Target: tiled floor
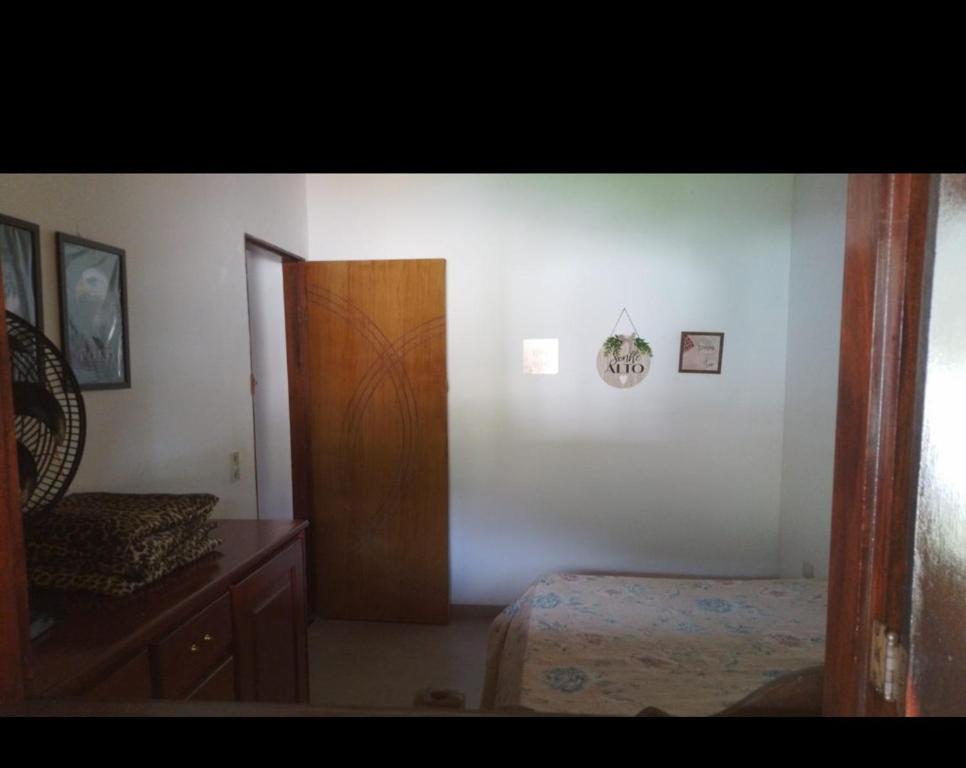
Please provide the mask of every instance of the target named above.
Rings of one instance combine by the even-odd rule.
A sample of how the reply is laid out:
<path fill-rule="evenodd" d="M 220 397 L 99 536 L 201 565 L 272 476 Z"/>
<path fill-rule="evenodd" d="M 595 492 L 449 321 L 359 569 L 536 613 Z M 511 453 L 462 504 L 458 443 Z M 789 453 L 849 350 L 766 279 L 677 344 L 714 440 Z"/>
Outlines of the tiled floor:
<path fill-rule="evenodd" d="M 454 608 L 449 625 L 445 626 L 314 620 L 308 631 L 311 704 L 330 706 L 411 707 L 416 691 L 427 687 L 459 690 L 466 696 L 466 709 L 477 709 L 480 703 L 485 667 L 486 641 L 489 626 L 499 609 L 488 612 L 462 612 Z"/>

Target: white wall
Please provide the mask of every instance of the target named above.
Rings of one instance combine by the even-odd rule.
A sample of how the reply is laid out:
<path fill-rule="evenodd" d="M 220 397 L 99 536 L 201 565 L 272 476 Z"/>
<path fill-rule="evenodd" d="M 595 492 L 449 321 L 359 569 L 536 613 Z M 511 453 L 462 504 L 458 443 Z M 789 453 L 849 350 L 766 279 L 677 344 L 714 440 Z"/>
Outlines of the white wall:
<path fill-rule="evenodd" d="M 257 383 L 253 397 L 258 507 L 259 519 L 293 519 L 293 498 L 287 357 L 284 296 L 281 257 L 257 246 L 246 252 L 251 345 L 252 371 Z"/>
<path fill-rule="evenodd" d="M 800 575 L 803 559 L 813 563 L 819 577 L 827 571 L 846 177 L 438 176 L 106 175 L 0 175 L 0 212 L 41 224 L 45 333 L 60 341 L 54 232 L 60 230 L 127 248 L 133 389 L 86 393 L 89 421 L 87 450 L 73 490 L 210 491 L 221 497 L 220 517 L 256 516 L 243 233 L 247 232 L 313 259 L 448 258 L 452 584 L 456 603 L 506 603 L 539 574 L 560 568 L 750 575 Z M 620 392 L 603 385 L 593 368 L 596 350 L 624 305 L 657 353 L 649 377 L 637 388 Z M 727 332 L 721 377 L 677 374 L 678 334 L 685 329 Z M 521 342 L 526 338 L 560 338 L 560 374 L 529 378 L 521 373 Z M 242 480 L 229 481 L 229 453 L 241 452 Z"/>
<path fill-rule="evenodd" d="M 793 179 L 789 176 L 307 176 L 309 259 L 447 258 L 452 597 L 456 603 L 507 603 L 535 578 L 556 568 L 772 576 L 779 571 L 779 508 Z M 595 369 L 596 353 L 624 305 L 656 353 L 649 376 L 640 386 L 623 392 L 604 385 Z M 722 375 L 689 375 L 676 372 L 681 330 L 726 332 Z M 527 337 L 560 338 L 560 373 L 555 376 L 523 376 L 520 344 Z"/>
<path fill-rule="evenodd" d="M 0 175 L 0 212 L 38 223 L 41 227 L 45 333 L 60 342 L 54 231 L 60 230 L 126 249 L 132 389 L 84 393 L 89 421 L 85 454 L 72 489 L 141 492 L 211 492 L 222 498 L 215 514 L 222 517 L 256 517 L 244 240 L 246 232 L 300 254 L 306 251 L 305 181 L 300 175 Z M 230 482 L 229 454 L 241 452 L 241 481 Z"/>
<path fill-rule="evenodd" d="M 831 507 L 840 338 L 841 300 L 844 261 L 847 175 L 803 175 L 795 176 L 789 302 L 781 506 L 781 572 L 783 576 L 802 576 L 804 563 L 812 563 L 816 577 L 827 578 L 830 541 Z"/>

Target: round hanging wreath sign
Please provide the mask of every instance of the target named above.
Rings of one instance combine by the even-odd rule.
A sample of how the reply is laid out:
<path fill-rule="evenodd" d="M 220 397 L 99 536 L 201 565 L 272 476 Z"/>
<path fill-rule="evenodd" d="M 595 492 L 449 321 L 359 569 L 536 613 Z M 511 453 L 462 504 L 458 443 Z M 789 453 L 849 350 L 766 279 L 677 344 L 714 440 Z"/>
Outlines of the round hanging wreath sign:
<path fill-rule="evenodd" d="M 630 388 L 640 383 L 648 374 L 653 352 L 648 342 L 635 333 L 628 335 L 612 335 L 605 340 L 598 354 L 597 363 L 598 373 L 607 384 L 619 388 Z"/>

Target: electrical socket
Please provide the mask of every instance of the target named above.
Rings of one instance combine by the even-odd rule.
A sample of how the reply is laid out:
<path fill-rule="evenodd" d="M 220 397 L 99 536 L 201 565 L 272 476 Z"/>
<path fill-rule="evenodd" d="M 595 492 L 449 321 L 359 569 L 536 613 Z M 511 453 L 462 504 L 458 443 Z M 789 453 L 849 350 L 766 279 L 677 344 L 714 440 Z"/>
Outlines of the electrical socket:
<path fill-rule="evenodd" d="M 232 482 L 239 481 L 241 477 L 240 464 L 240 452 L 234 452 L 230 454 L 230 462 L 231 472 L 230 477 Z"/>
<path fill-rule="evenodd" d="M 810 579 L 814 579 L 814 568 L 813 564 L 807 561 L 803 561 L 802 568 L 802 574 L 803 578 Z"/>

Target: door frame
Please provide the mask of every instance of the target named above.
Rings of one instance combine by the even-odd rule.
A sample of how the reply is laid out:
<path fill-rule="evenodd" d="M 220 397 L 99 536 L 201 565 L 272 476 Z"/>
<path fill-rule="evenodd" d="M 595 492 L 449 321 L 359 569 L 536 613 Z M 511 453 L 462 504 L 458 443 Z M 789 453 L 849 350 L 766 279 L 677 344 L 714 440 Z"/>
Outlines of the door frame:
<path fill-rule="evenodd" d="M 293 519 L 310 520 L 312 485 L 309 438 L 310 434 L 306 421 L 308 410 L 308 394 L 307 367 L 303 352 L 307 346 L 305 319 L 305 286 L 303 272 L 297 266 L 306 263 L 306 258 L 249 234 L 244 233 L 245 251 L 251 246 L 271 252 L 281 257 L 286 341 L 286 353 L 288 380 Z M 307 604 L 310 615 L 314 600 L 314 560 L 310 546 L 306 546 Z M 256 463 L 256 505 L 257 501 L 257 451 L 254 429 L 254 401 L 253 397 L 253 453 Z M 313 534 L 311 526 L 306 533 L 309 543 Z M 248 289 L 246 256 L 246 300 Z"/>
<path fill-rule="evenodd" d="M 284 263 L 289 262 L 302 263 L 306 261 L 305 257 L 296 254 L 271 243 L 246 233 L 244 235 L 245 246 L 250 245 L 272 252 L 281 257 Z"/>
<path fill-rule="evenodd" d="M 250 248 L 265 251 L 280 257 L 284 291 L 284 266 L 288 264 L 305 262 L 305 258 L 245 232 L 244 237 L 244 245 L 246 280 L 246 305 L 248 314 L 250 365 L 250 375 L 253 375 L 254 361 L 251 333 L 251 320 L 252 314 L 249 287 L 250 276 L 248 272 L 247 254 Z M 256 500 L 256 507 L 260 519 L 261 511 L 258 507 L 258 476 L 257 421 L 255 415 L 254 392 L 252 392 L 253 440 L 253 461 L 255 468 Z M 287 295 L 283 294 L 283 302 L 285 315 L 286 337 L 286 356 L 287 362 L 291 354 L 289 339 L 290 324 L 289 319 L 290 309 Z M 292 465 L 293 507 L 293 517 L 300 520 L 295 513 L 295 507 L 294 496 L 300 484 L 295 478 L 296 464 L 293 458 Z M 292 389 L 291 382 L 289 386 L 290 394 L 289 415 L 290 425 L 294 427 L 291 409 L 291 395 Z M 291 361 L 287 364 L 291 370 Z"/>
<path fill-rule="evenodd" d="M 926 245 L 932 180 L 929 174 L 855 174 L 849 175 L 829 571 L 828 617 L 823 702 L 824 715 L 903 715 L 903 702 L 888 703 L 871 687 L 870 662 L 874 621 L 881 621 L 907 648 L 913 522 L 917 476 L 925 328 L 932 260 Z"/>

